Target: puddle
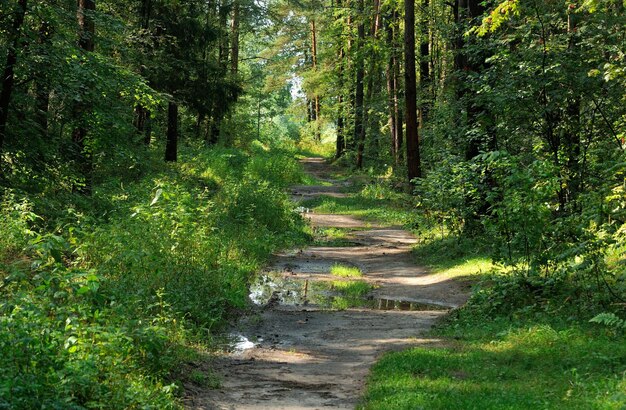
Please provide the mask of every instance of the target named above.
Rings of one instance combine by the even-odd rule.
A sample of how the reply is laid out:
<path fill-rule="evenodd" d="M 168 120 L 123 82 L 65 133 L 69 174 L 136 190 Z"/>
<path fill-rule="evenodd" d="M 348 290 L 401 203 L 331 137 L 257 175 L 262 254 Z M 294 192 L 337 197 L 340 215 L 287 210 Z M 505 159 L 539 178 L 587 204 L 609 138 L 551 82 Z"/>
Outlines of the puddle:
<path fill-rule="evenodd" d="M 276 263 L 273 267 L 273 270 L 291 273 L 323 274 L 328 274 L 333 266 L 339 264 L 350 267 L 357 268 L 359 267 L 349 262 L 340 261 L 316 259 L 316 255 L 312 254 L 310 259 L 299 259 L 292 261 L 284 261 Z M 287 254 L 284 256 L 297 256 L 296 251 L 292 254 Z"/>
<path fill-rule="evenodd" d="M 229 338 L 231 340 L 229 344 L 230 349 L 231 353 L 240 354 L 248 350 L 255 348 L 258 344 L 251 341 L 246 337 L 242 335 L 236 334 L 231 334 Z"/>
<path fill-rule="evenodd" d="M 371 308 L 375 310 L 388 310 L 411 311 L 416 311 L 439 310 L 445 311 L 450 309 L 450 307 L 445 306 L 437 304 L 431 304 L 427 303 L 401 300 L 386 299 L 382 298 L 380 299 L 373 299 Z"/>
<path fill-rule="evenodd" d="M 305 306 L 310 305 L 322 308 L 341 310 L 351 308 L 362 308 L 374 310 L 394 311 L 431 311 L 436 310 L 441 311 L 451 309 L 449 307 L 433 303 L 428 303 L 412 300 L 397 300 L 385 298 L 375 298 L 367 294 L 372 290 L 370 285 L 363 281 L 319 281 L 304 279 L 295 279 L 274 273 L 260 274 L 250 288 L 250 298 L 254 304 L 261 306 L 269 305 L 298 306 Z"/>
<path fill-rule="evenodd" d="M 329 297 L 331 289 L 330 285 L 321 281 L 313 281 L 288 278 L 278 274 L 262 274 L 257 277 L 255 281 L 250 287 L 250 299 L 257 305 L 265 305 L 269 303 L 271 299 L 282 305 L 294 306 L 305 305 L 316 302 L 320 297 Z"/>

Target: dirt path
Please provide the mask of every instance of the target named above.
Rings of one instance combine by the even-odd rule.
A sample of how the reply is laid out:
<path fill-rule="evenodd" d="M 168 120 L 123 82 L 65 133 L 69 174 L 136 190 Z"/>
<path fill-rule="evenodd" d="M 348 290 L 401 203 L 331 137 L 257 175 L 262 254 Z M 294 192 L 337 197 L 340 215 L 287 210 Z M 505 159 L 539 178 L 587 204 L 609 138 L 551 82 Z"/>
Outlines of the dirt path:
<path fill-rule="evenodd" d="M 313 247 L 277 255 L 273 263 L 252 290 L 251 299 L 263 306 L 256 314 L 244 319 L 239 328 L 240 343 L 232 353 L 217 360 L 213 365 L 223 377 L 222 389 L 191 392 L 185 405 L 191 409 L 353 409 L 357 404 L 369 368 L 383 352 L 412 345 L 438 343 L 420 336 L 449 309 L 465 302 L 469 291 L 458 283 L 428 272 L 416 265 L 411 255 L 411 248 L 416 240 L 410 233 L 395 227 L 373 226 L 350 216 L 340 215 L 321 215 L 307 213 L 312 225 L 322 227 L 348 228 L 352 247 Z M 364 274 L 362 279 L 377 287 L 367 295 L 367 307 L 342 310 L 331 310 L 311 301 L 315 292 L 332 301 L 333 295 L 317 288 L 335 278 L 329 275 L 330 266 L 337 263 L 358 267 Z M 293 188 L 292 198 L 309 198 L 319 195 L 344 196 L 341 185 L 330 180 L 327 164 L 318 159 L 303 160 L 307 172 L 322 180 L 332 182 L 332 186 L 299 186 Z"/>

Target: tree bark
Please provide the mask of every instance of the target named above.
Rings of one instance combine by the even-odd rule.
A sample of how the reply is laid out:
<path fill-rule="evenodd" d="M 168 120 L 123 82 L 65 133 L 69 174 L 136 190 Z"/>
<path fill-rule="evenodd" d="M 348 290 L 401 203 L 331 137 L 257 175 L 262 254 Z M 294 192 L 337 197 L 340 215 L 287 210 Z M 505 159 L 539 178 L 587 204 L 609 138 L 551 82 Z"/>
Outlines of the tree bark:
<path fill-rule="evenodd" d="M 363 49 L 365 37 L 365 23 L 363 19 L 364 9 L 364 0 L 358 0 L 358 5 L 357 12 L 359 16 L 359 22 L 357 28 L 356 55 L 356 69 L 355 110 L 354 139 L 357 145 L 357 160 L 356 164 L 357 168 L 361 169 L 363 165 L 363 157 L 365 133 L 364 122 L 364 76 L 365 72 L 364 68 Z"/>
<path fill-rule="evenodd" d="M 15 16 L 10 33 L 10 39 L 8 43 L 8 51 L 2 79 L 2 90 L 0 93 L 0 176 L 2 176 L 2 155 L 6 138 L 6 133 L 8 117 L 8 113 L 15 82 L 15 66 L 17 62 L 17 56 L 19 48 L 21 35 L 21 31 L 24 21 L 28 5 L 27 0 L 19 0 Z"/>
<path fill-rule="evenodd" d="M 417 114 L 417 94 L 416 73 L 415 50 L 415 0 L 405 0 L 405 92 L 406 126 L 407 168 L 409 181 L 421 177 L 421 172 L 420 153 Z"/>
<path fill-rule="evenodd" d="M 567 168 L 568 180 L 563 183 L 567 188 L 566 200 L 568 206 L 573 203 L 576 207 L 575 201 L 582 189 L 582 170 L 580 165 L 581 145 L 580 131 L 581 103 L 580 97 L 576 96 L 569 99 L 565 111 L 565 117 L 567 121 L 563 138 L 563 142 L 565 146 L 567 158 Z M 577 53 L 576 37 L 577 29 L 577 17 L 572 9 L 568 7 L 568 36 L 569 34 L 568 52 L 575 56 Z M 573 84 L 572 88 L 576 87 Z"/>
<path fill-rule="evenodd" d="M 231 71 L 234 75 L 238 72 L 239 64 L 239 54 L 240 20 L 240 0 L 234 0 L 233 5 L 233 12 L 231 28 Z"/>
<path fill-rule="evenodd" d="M 152 136 L 152 119 L 150 110 L 145 109 L 145 119 L 144 140 L 144 144 L 148 146 L 151 142 Z"/>
<path fill-rule="evenodd" d="M 230 5 L 227 4 L 227 0 L 221 0 L 220 3 L 218 12 L 219 16 L 219 24 L 221 31 L 219 40 L 218 61 L 219 65 L 226 74 L 228 67 L 229 48 L 228 29 L 228 16 L 230 13 Z"/>
<path fill-rule="evenodd" d="M 149 146 L 151 141 L 151 111 L 140 104 L 137 104 L 135 108 L 135 125 L 138 135 L 143 135 L 143 139 L 144 145 Z M 142 35 L 147 35 L 149 30 L 153 4 L 152 3 L 153 0 L 142 0 L 140 12 L 140 27 L 142 30 Z M 143 76 L 143 65 L 140 65 L 139 72 Z"/>
<path fill-rule="evenodd" d="M 86 123 L 90 110 L 89 104 L 85 102 L 84 96 L 80 101 L 75 102 L 74 111 L 74 116 L 78 123 L 72 134 L 72 140 L 75 146 L 78 166 L 81 173 L 85 179 L 85 186 L 79 189 L 82 193 L 89 195 L 92 191 L 93 165 L 92 153 L 86 150 L 86 140 L 88 132 Z M 92 14 L 96 11 L 96 4 L 95 0 L 78 0 L 77 18 L 79 27 L 79 38 L 78 45 L 84 52 L 89 53 L 93 52 L 95 48 L 95 26 Z"/>
<path fill-rule="evenodd" d="M 420 54 L 420 86 L 421 92 L 419 116 L 419 128 L 423 129 L 430 110 L 430 92 L 429 90 L 431 78 L 430 69 L 430 46 L 429 13 L 429 0 L 423 0 L 421 18 L 421 31 Z"/>
<path fill-rule="evenodd" d="M 312 100 L 312 110 L 313 114 L 312 116 L 316 122 L 315 127 L 315 138 L 317 141 L 321 141 L 321 132 L 319 126 L 319 121 L 321 116 L 321 112 L 320 99 L 316 92 Z M 315 19 L 312 19 L 310 23 L 311 29 L 311 42 L 312 62 L 313 70 L 316 71 L 318 67 L 317 64 L 318 51 L 317 47 L 317 31 Z"/>
<path fill-rule="evenodd" d="M 343 155 L 345 148 L 345 129 L 343 107 L 344 103 L 343 99 L 343 95 L 338 96 L 338 112 L 339 110 L 337 121 L 337 130 L 336 151 L 335 158 L 339 158 Z"/>
<path fill-rule="evenodd" d="M 167 137 L 165 155 L 165 161 L 170 162 L 177 162 L 178 129 L 178 106 L 175 102 L 171 101 L 168 104 L 168 120 Z"/>
<path fill-rule="evenodd" d="M 341 32 L 337 37 L 337 44 L 339 44 L 338 59 L 338 83 L 339 93 L 337 107 L 337 134 L 335 158 L 338 159 L 343 155 L 346 147 L 345 134 L 346 125 L 345 122 L 345 110 L 344 91 L 346 55 Z M 343 7 L 342 0 L 337 0 L 337 7 Z M 340 17 L 337 22 L 342 26 L 343 22 Z"/>
<path fill-rule="evenodd" d="M 369 55 L 370 62 L 367 74 L 368 78 L 366 91 L 365 104 L 371 104 L 374 91 L 374 83 L 375 73 L 377 73 L 376 64 L 378 61 L 378 56 L 374 46 Z M 376 41 L 380 25 L 380 0 L 373 0 L 374 12 L 370 32 L 371 41 Z M 368 113 L 369 110 L 364 109 L 363 118 L 363 123 L 366 128 L 363 134 L 360 149 L 362 157 L 367 137 L 367 129 L 374 130 L 370 123 L 371 118 Z M 373 139 L 373 143 L 377 144 L 377 140 Z"/>
<path fill-rule="evenodd" d="M 48 117 L 50 94 L 50 88 L 49 77 L 47 74 L 48 67 L 41 66 L 38 70 L 38 73 L 34 88 L 36 101 L 35 106 L 36 109 L 35 120 L 39 129 L 39 134 L 42 140 L 46 142 L 48 135 Z M 49 22 L 43 21 L 40 26 L 38 43 L 42 50 L 47 50 L 50 45 L 52 37 L 52 28 Z"/>
<path fill-rule="evenodd" d="M 385 26 L 387 46 L 390 51 L 386 69 L 387 93 L 388 117 L 388 124 L 390 132 L 391 152 L 392 157 L 397 165 L 396 134 L 396 118 L 394 108 L 394 98 L 396 94 L 394 78 L 394 53 L 393 49 L 394 45 L 393 29 L 392 24 L 392 13 L 390 13 L 385 20 Z"/>
<path fill-rule="evenodd" d="M 393 87 L 395 91 L 393 96 L 394 112 L 396 127 L 396 134 L 394 140 L 396 152 L 396 166 L 404 159 L 404 137 L 403 120 L 402 99 L 401 93 L 402 89 L 401 77 L 402 77 L 401 65 L 402 55 L 401 51 L 402 47 L 402 41 L 400 37 L 400 17 L 397 3 L 394 8 L 393 17 L 394 22 L 393 31 L 394 42 L 393 51 Z"/>

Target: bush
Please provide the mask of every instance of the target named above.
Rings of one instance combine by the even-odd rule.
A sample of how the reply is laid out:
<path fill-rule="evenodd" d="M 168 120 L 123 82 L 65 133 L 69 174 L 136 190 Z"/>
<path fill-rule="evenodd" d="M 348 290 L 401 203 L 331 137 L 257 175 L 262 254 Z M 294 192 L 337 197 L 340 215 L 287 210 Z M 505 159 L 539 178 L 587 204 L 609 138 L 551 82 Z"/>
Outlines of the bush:
<path fill-rule="evenodd" d="M 282 188 L 298 179 L 301 174 L 294 160 L 281 153 L 281 163 L 259 148 L 250 153 L 221 148 L 199 150 L 191 148 L 181 150 L 181 164 L 146 166 L 144 176 L 98 185 L 92 199 L 74 194 L 49 197 L 42 209 L 53 211 L 44 219 L 35 215 L 30 201 L 19 199 L 18 195 L 6 193 L 2 202 L 0 226 L 4 235 L 0 239 L 0 272 L 5 278 L 1 285 L 0 313 L 0 408 L 30 409 L 35 407 L 68 408 L 177 408 L 175 378 L 177 366 L 192 355 L 191 344 L 206 343 L 206 333 L 224 324 L 231 314 L 247 304 L 247 282 L 273 250 L 304 239 L 303 224 Z"/>

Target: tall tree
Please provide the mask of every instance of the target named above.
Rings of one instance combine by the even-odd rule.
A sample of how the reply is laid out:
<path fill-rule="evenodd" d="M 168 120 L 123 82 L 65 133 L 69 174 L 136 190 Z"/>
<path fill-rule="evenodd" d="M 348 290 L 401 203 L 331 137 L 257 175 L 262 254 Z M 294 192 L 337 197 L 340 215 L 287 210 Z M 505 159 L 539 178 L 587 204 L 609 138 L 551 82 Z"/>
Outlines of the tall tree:
<path fill-rule="evenodd" d="M 365 140 L 364 107 L 364 77 L 365 75 L 364 60 L 365 24 L 364 13 L 365 11 L 364 0 L 357 0 L 356 16 L 358 21 L 357 26 L 357 37 L 355 49 L 355 62 L 356 74 L 355 81 L 354 138 L 357 148 L 357 154 L 356 165 L 360 170 L 363 166 L 363 155 Z"/>
<path fill-rule="evenodd" d="M 430 11 L 430 0 L 423 0 L 420 16 L 421 35 L 420 36 L 420 87 L 421 93 L 419 115 L 419 128 L 423 129 L 424 125 L 427 120 L 430 109 L 430 91 L 429 89 L 431 80 L 430 65 L 430 21 L 429 17 Z"/>
<path fill-rule="evenodd" d="M 407 173 L 409 181 L 421 177 L 421 169 L 420 146 L 417 113 L 417 92 L 415 52 L 415 0 L 405 0 L 405 39 L 404 43 L 405 57 L 405 110 L 406 132 L 406 148 Z"/>
<path fill-rule="evenodd" d="M 27 10 L 28 4 L 27 0 L 19 0 L 15 11 L 14 12 L 14 17 L 8 41 L 8 50 L 2 80 L 2 90 L 0 93 L 0 176 L 2 176 L 2 157 L 7 127 L 8 116 L 10 105 L 15 83 L 15 66 L 17 62 L 21 36 L 22 32 L 22 28 Z"/>
<path fill-rule="evenodd" d="M 72 140 L 75 146 L 77 162 L 81 173 L 85 180 L 84 185 L 80 190 L 84 193 L 90 194 L 92 189 L 93 156 L 86 144 L 86 140 L 88 133 L 87 125 L 90 114 L 90 105 L 86 100 L 85 96 L 88 90 L 82 90 L 84 95 L 80 96 L 74 105 L 74 117 L 77 123 L 72 133 Z M 78 0 L 77 16 L 79 31 L 79 35 L 78 46 L 86 53 L 92 53 L 95 49 L 95 30 L 94 15 L 96 8 L 96 4 L 95 0 Z"/>
<path fill-rule="evenodd" d="M 240 0 L 233 0 L 233 7 L 231 27 L 231 70 L 232 74 L 237 74 L 239 67 L 239 60 L 240 38 Z"/>

